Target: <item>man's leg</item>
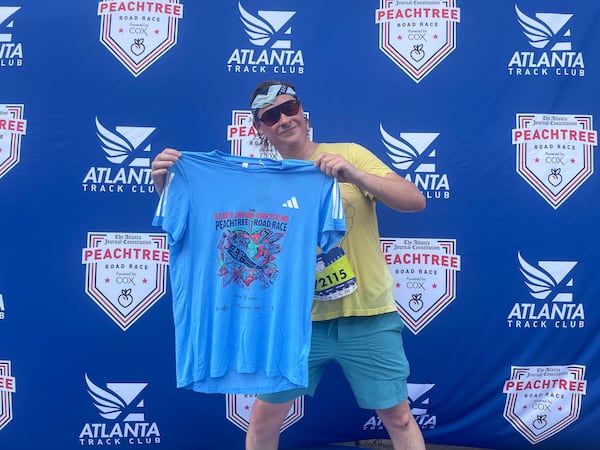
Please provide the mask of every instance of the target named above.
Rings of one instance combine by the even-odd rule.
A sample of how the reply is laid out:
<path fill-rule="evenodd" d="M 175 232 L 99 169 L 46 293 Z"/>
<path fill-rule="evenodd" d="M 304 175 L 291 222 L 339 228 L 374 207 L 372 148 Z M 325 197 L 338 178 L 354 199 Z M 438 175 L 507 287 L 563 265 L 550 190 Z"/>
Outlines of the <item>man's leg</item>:
<path fill-rule="evenodd" d="M 267 403 L 257 398 L 252 408 L 249 427 L 246 436 L 246 450 L 277 450 L 279 441 L 280 429 L 292 405 L 293 400 L 283 403 Z"/>
<path fill-rule="evenodd" d="M 425 450 L 425 443 L 420 429 L 411 413 L 407 400 L 406 400 L 391 408 L 376 410 L 390 436 L 394 450 Z"/>

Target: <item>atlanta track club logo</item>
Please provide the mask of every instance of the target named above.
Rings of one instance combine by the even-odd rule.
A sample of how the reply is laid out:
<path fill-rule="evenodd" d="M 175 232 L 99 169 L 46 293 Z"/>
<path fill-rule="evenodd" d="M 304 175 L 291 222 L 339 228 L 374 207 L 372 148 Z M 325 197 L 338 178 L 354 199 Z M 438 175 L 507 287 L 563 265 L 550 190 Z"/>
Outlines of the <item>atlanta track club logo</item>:
<path fill-rule="evenodd" d="M 151 176 L 151 157 L 153 134 L 155 127 L 131 126 L 118 125 L 113 129 L 107 129 L 96 116 L 95 122 L 96 128 L 96 134 L 99 140 L 99 146 L 103 150 L 105 158 L 109 165 L 91 166 L 84 177 L 82 187 L 84 192 L 125 193 L 151 193 L 155 191 Z"/>
<path fill-rule="evenodd" d="M 585 66 L 583 54 L 572 49 L 572 39 L 577 31 L 572 26 L 573 13 L 540 12 L 526 14 L 515 4 L 516 21 L 520 25 L 522 33 L 529 45 L 528 51 L 518 50 L 514 52 L 508 64 L 508 71 L 510 76 L 564 76 L 581 77 L 585 76 Z"/>
<path fill-rule="evenodd" d="M 395 293 L 397 309 L 405 324 L 414 334 L 418 333 L 449 305 L 456 297 L 456 274 L 460 269 L 460 255 L 456 255 L 456 241 L 451 239 L 420 239 L 398 238 L 393 239 L 381 238 L 381 247 L 386 261 L 389 266 L 395 281 Z"/>
<path fill-rule="evenodd" d="M 566 366 L 512 366 L 510 379 L 505 381 L 503 391 L 507 396 L 503 416 L 516 430 L 532 444 L 536 444 L 556 434 L 578 419 L 581 407 L 582 396 L 586 394 L 587 382 L 584 378 L 585 374 L 585 365 L 568 365 Z"/>
<path fill-rule="evenodd" d="M 234 48 L 227 61 L 226 65 L 228 73 L 259 73 L 263 74 L 270 73 L 279 75 L 304 74 L 304 60 L 302 50 L 294 49 L 292 43 L 292 31 L 296 11 L 266 10 L 250 11 L 246 9 L 238 1 L 238 8 L 242 27 L 251 46 L 250 48 Z"/>
<path fill-rule="evenodd" d="M 516 114 L 516 128 L 512 130 L 512 141 L 517 150 L 516 165 L 517 173 L 556 210 L 593 174 L 593 149 L 597 144 L 597 133 L 593 128 L 591 115 L 549 114 Z"/>
<path fill-rule="evenodd" d="M 586 321 L 584 304 L 575 300 L 574 296 L 577 261 L 551 260 L 528 261 L 522 255 L 520 250 L 517 254 L 519 265 L 519 270 L 523 278 L 523 282 L 530 297 L 514 304 L 507 317 L 507 326 L 514 329 L 527 328 L 564 330 L 569 329 L 584 328 Z"/>
<path fill-rule="evenodd" d="M 26 128 L 27 122 L 23 118 L 23 113 L 24 105 L 20 104 L 0 104 L 0 179 L 10 170 L 19 163 L 20 159 L 21 141 L 21 137 L 26 134 Z"/>
<path fill-rule="evenodd" d="M 375 11 L 375 20 L 379 27 L 379 49 L 385 54 L 409 76 L 418 83 L 454 50 L 456 46 L 456 23 L 460 22 L 460 9 L 455 7 L 457 1 L 451 0 L 428 1 L 426 7 L 419 7 L 411 0 L 380 0 L 380 8 Z"/>
<path fill-rule="evenodd" d="M 124 332 L 132 325 L 165 294 L 167 266 L 169 262 L 169 253 L 166 234 L 114 233 L 90 232 L 87 239 L 87 247 L 82 250 L 82 262 L 86 267 L 86 292 Z"/>
<path fill-rule="evenodd" d="M 100 42 L 136 77 L 161 57 L 177 43 L 178 27 L 178 22 L 183 16 L 183 5 L 177 0 L 148 2 L 118 1 L 101 1 L 98 5 L 98 15 L 101 16 Z"/>
<path fill-rule="evenodd" d="M 104 387 L 96 384 L 85 373 L 85 380 L 87 387 L 87 392 L 101 419 L 93 423 L 85 423 L 78 437 L 79 445 L 88 447 L 107 446 L 112 447 L 137 446 L 147 446 L 161 443 L 161 434 L 157 423 L 147 421 L 145 409 L 146 405 L 145 397 L 149 382 L 107 382 Z"/>

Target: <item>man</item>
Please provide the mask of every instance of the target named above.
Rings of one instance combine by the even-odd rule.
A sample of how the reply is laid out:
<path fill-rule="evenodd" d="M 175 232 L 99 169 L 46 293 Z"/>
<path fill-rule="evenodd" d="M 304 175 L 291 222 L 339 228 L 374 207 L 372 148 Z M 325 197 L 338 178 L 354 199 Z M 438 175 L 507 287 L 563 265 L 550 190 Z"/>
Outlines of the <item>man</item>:
<path fill-rule="evenodd" d="M 381 251 L 375 207 L 376 202 L 381 202 L 394 210 L 406 212 L 420 211 L 425 208 L 425 198 L 414 184 L 402 178 L 361 145 L 350 143 L 320 144 L 309 140 L 308 125 L 300 100 L 293 85 L 282 81 L 265 81 L 257 86 L 250 101 L 255 127 L 264 144 L 273 146 L 284 159 L 312 160 L 322 171 L 338 180 L 346 214 L 347 233 L 342 240 L 337 260 L 343 261 L 340 274 L 351 275 L 356 278 L 355 289 L 338 289 L 339 294 L 314 301 L 312 312 L 313 328 L 309 361 L 309 387 L 259 396 L 253 407 L 246 439 L 246 450 L 277 450 L 280 428 L 295 398 L 305 394 L 313 395 L 326 365 L 331 359 L 340 364 L 360 406 L 377 412 L 388 432 L 395 450 L 425 450 L 425 444 L 421 432 L 412 415 L 408 403 L 407 381 L 409 366 L 404 351 L 401 333 L 404 326 L 395 306 L 393 280 Z M 173 149 L 165 149 L 152 163 L 152 177 L 158 193 L 162 190 L 167 170 L 179 159 L 180 153 Z"/>

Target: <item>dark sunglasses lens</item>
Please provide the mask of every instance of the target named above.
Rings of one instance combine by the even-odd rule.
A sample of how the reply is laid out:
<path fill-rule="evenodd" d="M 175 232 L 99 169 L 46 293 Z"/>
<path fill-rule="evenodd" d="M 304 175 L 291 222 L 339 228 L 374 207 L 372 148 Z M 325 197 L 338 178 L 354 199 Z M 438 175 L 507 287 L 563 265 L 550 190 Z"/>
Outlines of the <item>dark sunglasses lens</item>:
<path fill-rule="evenodd" d="M 264 112 L 260 120 L 268 126 L 272 126 L 279 121 L 281 113 L 282 113 L 289 117 L 298 114 L 299 110 L 300 103 L 296 100 L 291 100 L 281 104 L 276 107 L 271 109 Z"/>
<path fill-rule="evenodd" d="M 291 100 L 291 101 L 284 103 L 281 106 L 280 104 L 281 110 L 286 116 L 292 116 L 298 114 L 299 110 L 299 104 L 296 100 Z"/>
<path fill-rule="evenodd" d="M 281 112 L 279 107 L 278 107 L 265 111 L 260 119 L 260 120 L 268 126 L 271 126 L 278 122 L 280 117 Z"/>

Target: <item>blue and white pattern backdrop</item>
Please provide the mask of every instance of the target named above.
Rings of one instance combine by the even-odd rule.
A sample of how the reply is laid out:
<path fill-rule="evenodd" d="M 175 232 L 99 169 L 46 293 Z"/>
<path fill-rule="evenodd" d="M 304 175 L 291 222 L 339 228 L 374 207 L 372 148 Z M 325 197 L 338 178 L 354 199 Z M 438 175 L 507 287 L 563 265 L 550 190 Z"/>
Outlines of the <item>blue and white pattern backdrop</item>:
<path fill-rule="evenodd" d="M 402 215 L 379 206 L 381 245 L 396 281 L 398 311 L 405 323 L 405 345 L 411 364 L 409 399 L 412 411 L 428 442 L 505 449 L 588 449 L 600 439 L 600 323 L 598 174 L 595 159 L 600 108 L 599 2 L 584 0 L 529 0 L 488 2 L 472 0 L 328 0 L 120 1 L 68 0 L 61 2 L 0 0 L 0 10 L 0 449 L 75 449 L 108 445 L 122 448 L 241 449 L 254 396 L 207 395 L 175 388 L 174 338 L 168 270 L 169 251 L 164 234 L 150 223 L 158 199 L 150 178 L 150 161 L 165 147 L 198 151 L 218 150 L 260 156 L 247 104 L 252 88 L 265 78 L 294 81 L 311 122 L 315 142 L 354 141 L 366 146 L 400 174 L 416 183 L 428 199 L 426 212 Z M 314 398 L 298 398 L 285 421 L 281 445 L 288 448 L 387 436 L 375 412 L 358 408 L 340 370 L 332 365 Z"/>

